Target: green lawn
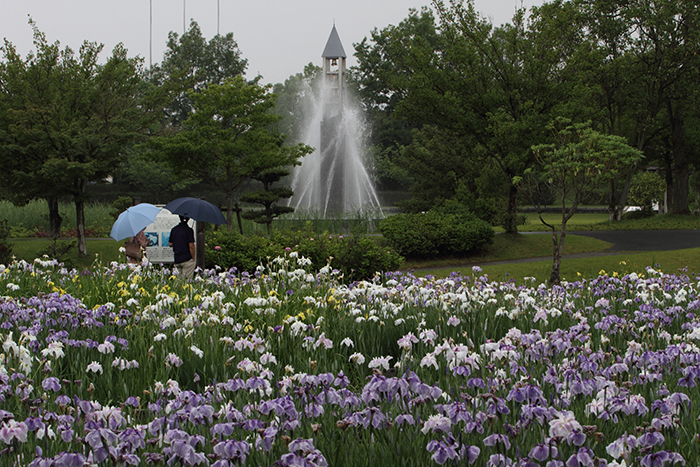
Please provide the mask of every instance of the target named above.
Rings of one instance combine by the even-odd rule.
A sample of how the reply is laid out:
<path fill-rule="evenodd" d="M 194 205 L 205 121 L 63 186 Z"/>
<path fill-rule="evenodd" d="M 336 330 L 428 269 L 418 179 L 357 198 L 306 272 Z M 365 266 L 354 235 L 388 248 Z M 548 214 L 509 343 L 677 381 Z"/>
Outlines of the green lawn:
<path fill-rule="evenodd" d="M 607 214 L 576 213 L 567 223 L 567 231 L 612 230 L 653 230 L 676 229 L 700 229 L 700 216 L 690 215 L 672 215 L 668 214 L 637 219 L 624 219 L 620 222 L 609 222 Z M 526 223 L 518 227 L 519 232 L 534 231 L 550 231 L 550 228 L 542 224 L 536 213 L 525 213 Z M 558 227 L 561 222 L 561 214 L 544 213 L 542 217 L 547 222 Z"/>
<path fill-rule="evenodd" d="M 677 273 L 681 271 L 693 275 L 700 273 L 700 248 L 678 250 L 614 255 L 572 259 L 563 257 L 561 265 L 561 281 L 575 281 L 581 278 L 597 277 L 603 270 L 611 275 L 618 274 L 622 275 L 633 272 L 644 273 L 645 269 L 649 266 L 667 273 Z M 548 281 L 551 273 L 552 259 L 542 261 L 493 265 L 485 264 L 481 265 L 483 271 L 491 280 L 502 280 L 513 279 L 522 284 L 525 277 L 534 277 L 537 283 Z M 446 277 L 456 270 L 466 274 L 471 272 L 470 268 L 453 268 L 421 270 L 419 275 L 431 274 L 437 277 Z"/>
<path fill-rule="evenodd" d="M 445 258 L 434 260 L 408 261 L 404 264 L 404 269 L 424 268 L 437 269 L 449 268 L 456 265 L 475 264 L 482 264 L 497 261 L 505 261 L 519 259 L 551 256 L 553 252 L 553 240 L 551 235 L 545 234 L 497 234 L 494 239 L 494 243 L 482 254 L 477 256 Z M 612 245 L 608 242 L 585 236 L 567 235 L 565 243 L 564 254 L 592 252 L 603 252 Z"/>
<path fill-rule="evenodd" d="M 59 258 L 62 261 L 69 267 L 83 268 L 91 266 L 96 260 L 100 261 L 104 264 L 119 260 L 119 247 L 124 245 L 124 241 L 118 242 L 111 238 L 91 238 L 87 240 L 87 248 L 88 254 L 86 257 L 78 258 L 77 251 L 77 246 L 73 246 L 67 253 Z M 49 239 L 33 239 L 8 239 L 9 243 L 13 245 L 13 253 L 16 258 L 31 262 L 36 258 L 42 256 L 43 252 L 51 257 L 55 257 L 48 251 L 52 249 L 53 242 Z M 75 239 L 61 239 L 58 243 L 59 247 Z"/>
<path fill-rule="evenodd" d="M 413 270 L 419 275 L 432 275 L 444 278 L 457 269 L 467 274 L 473 265 L 479 265 L 492 279 L 535 277 L 540 281 L 548 280 L 551 269 L 551 258 L 543 261 L 502 265 L 488 264 L 494 262 L 543 257 L 552 258 L 552 236 L 545 234 L 521 234 L 515 235 L 497 234 L 492 246 L 482 255 L 465 258 L 445 258 L 437 260 L 409 261 L 404 264 L 402 270 Z M 671 272 L 686 267 L 693 268 L 700 258 L 700 250 L 691 249 L 667 252 L 656 252 L 574 259 L 564 258 L 562 262 L 561 278 L 574 281 L 580 275 L 595 276 L 602 270 L 624 272 L 634 270 L 638 272 L 643 271 L 645 267 L 660 264 L 664 271 Z M 584 230 L 693 229 L 700 228 L 700 216 L 656 216 L 649 218 L 625 221 L 618 223 L 609 223 L 605 214 L 586 214 L 575 214 L 566 226 L 568 231 Z M 75 246 L 60 258 L 68 267 L 82 268 L 91 266 L 97 259 L 103 263 L 120 260 L 118 250 L 124 242 L 117 242 L 110 238 L 87 239 L 88 257 L 78 258 Z M 31 262 L 51 247 L 52 243 L 49 239 L 10 239 L 15 257 Z M 567 235 L 564 254 L 605 251 L 611 244 L 586 236 Z M 547 230 L 539 222 L 535 213 L 527 213 L 529 222 L 520 228 L 521 232 Z M 555 214 L 547 214 L 546 221 L 551 222 L 561 218 Z M 70 241 L 62 238 L 61 242 Z"/>

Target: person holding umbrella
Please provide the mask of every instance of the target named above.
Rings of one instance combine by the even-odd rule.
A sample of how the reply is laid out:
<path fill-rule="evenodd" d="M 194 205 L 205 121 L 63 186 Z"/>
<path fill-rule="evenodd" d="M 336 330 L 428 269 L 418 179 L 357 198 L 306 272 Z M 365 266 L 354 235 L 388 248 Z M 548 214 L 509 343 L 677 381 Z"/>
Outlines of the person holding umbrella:
<path fill-rule="evenodd" d="M 199 266 L 203 268 L 205 263 L 204 238 L 204 223 L 212 223 L 218 225 L 226 224 L 226 220 L 221 211 L 217 206 L 204 200 L 190 197 L 181 197 L 166 204 L 164 208 L 174 214 L 190 218 L 197 222 L 197 236 L 199 247 L 199 251 L 190 253 L 193 259 L 198 256 Z M 176 255 L 174 263 L 178 263 L 178 259 Z M 197 267 L 197 262 L 195 262 L 193 267 Z"/>
<path fill-rule="evenodd" d="M 180 223 L 171 229 L 169 240 L 169 246 L 173 248 L 174 258 L 174 265 L 182 275 L 188 278 L 193 277 L 196 264 L 195 259 L 195 246 L 194 231 L 188 224 L 189 218 L 185 216 L 179 215 Z"/>
<path fill-rule="evenodd" d="M 125 246 L 126 248 L 126 254 L 128 262 L 132 264 L 138 264 L 145 255 L 145 249 L 149 242 L 144 233 L 144 228 L 135 235 L 129 238 L 129 240 Z M 134 244 L 132 246 L 128 244 Z"/>
<path fill-rule="evenodd" d="M 155 220 L 155 219 L 162 209 L 154 205 L 146 203 L 141 203 L 130 207 L 120 214 L 111 229 L 110 236 L 118 241 L 128 238 L 130 239 L 125 245 L 125 253 L 130 264 L 139 264 L 144 254 L 145 247 L 148 246 L 148 240 L 144 234 L 144 229 Z"/>

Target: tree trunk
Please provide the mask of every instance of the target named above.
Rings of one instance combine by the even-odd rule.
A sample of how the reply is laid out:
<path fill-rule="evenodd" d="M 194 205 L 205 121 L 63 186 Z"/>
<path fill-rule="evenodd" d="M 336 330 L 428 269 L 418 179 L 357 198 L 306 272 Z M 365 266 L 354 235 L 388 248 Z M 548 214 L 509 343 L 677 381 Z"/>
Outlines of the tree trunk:
<path fill-rule="evenodd" d="M 240 207 L 238 203 L 236 203 L 235 206 L 235 211 L 236 213 L 239 230 L 241 237 L 243 234 L 242 222 L 241 213 L 242 209 Z"/>
<path fill-rule="evenodd" d="M 226 204 L 226 211 L 227 229 L 232 231 L 233 225 L 233 214 L 234 210 L 233 205 L 233 195 L 232 191 L 227 191 L 225 196 Z"/>
<path fill-rule="evenodd" d="M 516 186 L 511 183 L 509 189 L 506 212 L 506 221 L 504 224 L 505 233 L 517 233 L 517 196 L 518 190 Z"/>
<path fill-rule="evenodd" d="M 567 216 L 565 209 L 562 212 L 562 221 L 558 237 L 556 230 L 552 228 L 553 238 L 553 260 L 552 269 L 550 277 L 550 285 L 556 285 L 560 284 L 560 279 L 561 259 L 566 236 L 566 223 L 576 209 L 577 202 L 572 208 L 571 215 Z"/>
<path fill-rule="evenodd" d="M 47 201 L 49 209 L 49 223 L 50 235 L 53 241 L 60 237 L 61 230 L 62 218 L 59 211 L 59 202 L 57 198 L 47 198 Z"/>
<path fill-rule="evenodd" d="M 82 179 L 76 180 L 76 186 L 78 195 L 74 197 L 74 201 L 76 210 L 76 232 L 78 244 L 78 256 L 81 257 L 87 256 L 85 225 L 85 214 L 83 193 L 85 192 L 86 181 Z"/>
<path fill-rule="evenodd" d="M 635 164 L 632 169 L 628 171 L 622 189 L 619 189 L 617 180 L 613 180 L 611 185 L 610 204 L 608 208 L 609 214 L 609 220 L 612 222 L 617 222 L 621 221 L 624 208 L 626 204 L 632 180 L 637 168 L 637 164 Z"/>
<path fill-rule="evenodd" d="M 689 190 L 689 167 L 688 160 L 685 148 L 684 129 L 684 125 L 682 103 L 678 103 L 675 110 L 669 104 L 669 109 L 671 128 L 671 137 L 673 164 L 673 176 L 671 206 L 671 213 L 676 214 L 689 214 L 688 198 Z"/>
<path fill-rule="evenodd" d="M 557 232 L 553 230 L 552 234 L 553 236 L 553 259 L 552 268 L 550 276 L 550 285 L 555 285 L 560 283 L 561 252 L 564 238 L 563 237 L 565 234 L 561 232 L 562 237 L 558 238 Z"/>

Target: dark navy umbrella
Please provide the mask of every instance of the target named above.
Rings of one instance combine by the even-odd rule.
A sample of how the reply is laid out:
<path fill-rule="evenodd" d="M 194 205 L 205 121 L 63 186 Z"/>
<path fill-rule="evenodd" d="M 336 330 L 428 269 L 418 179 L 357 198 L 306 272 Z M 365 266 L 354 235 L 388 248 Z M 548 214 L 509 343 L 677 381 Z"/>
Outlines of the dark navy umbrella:
<path fill-rule="evenodd" d="M 226 220 L 220 209 L 211 203 L 201 199 L 189 197 L 183 197 L 172 201 L 163 207 L 172 213 L 193 219 L 198 222 L 205 222 L 215 224 L 226 224 Z"/>

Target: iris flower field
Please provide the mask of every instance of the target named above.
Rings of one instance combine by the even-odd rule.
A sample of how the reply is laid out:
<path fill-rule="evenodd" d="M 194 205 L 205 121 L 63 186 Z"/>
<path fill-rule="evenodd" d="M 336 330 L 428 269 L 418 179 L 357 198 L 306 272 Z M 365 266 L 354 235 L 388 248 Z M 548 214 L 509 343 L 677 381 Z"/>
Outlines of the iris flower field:
<path fill-rule="evenodd" d="M 309 261 L 291 251 L 250 274 L 216 269 L 202 271 L 190 282 L 161 267 L 115 263 L 74 271 L 46 258 L 0 266 L 0 465 L 43 466 L 157 465 L 168 466 L 421 466 L 438 465 L 587 467 L 695 465 L 699 458 L 700 374 L 699 280 L 682 271 L 671 275 L 649 267 L 643 274 L 617 272 L 553 287 L 535 283 L 492 282 L 476 266 L 471 274 L 443 279 L 420 278 L 404 273 L 377 274 L 373 280 L 344 285 L 339 273 L 327 267 L 313 272 Z"/>

